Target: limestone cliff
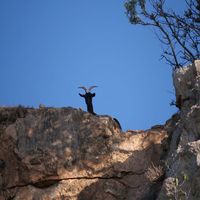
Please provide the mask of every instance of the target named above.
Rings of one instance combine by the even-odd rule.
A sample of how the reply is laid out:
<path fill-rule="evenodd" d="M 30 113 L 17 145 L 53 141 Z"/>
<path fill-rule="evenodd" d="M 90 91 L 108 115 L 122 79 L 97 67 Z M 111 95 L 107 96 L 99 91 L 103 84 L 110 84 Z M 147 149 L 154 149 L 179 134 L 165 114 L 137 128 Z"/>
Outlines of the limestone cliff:
<path fill-rule="evenodd" d="M 177 103 L 179 104 L 180 110 L 170 121 L 174 123 L 171 127 L 171 137 L 170 146 L 168 150 L 168 154 L 167 158 L 165 162 L 166 168 L 166 178 L 163 185 L 161 192 L 158 199 L 162 200 L 169 199 L 179 199 L 200 200 L 200 60 L 198 60 L 193 63 L 187 67 L 175 70 L 173 74 L 173 78 L 176 94 Z"/>
<path fill-rule="evenodd" d="M 0 175 L 1 199 L 30 200 L 52 200 L 67 199 L 71 200 L 108 199 L 141 199 L 147 196 L 153 196 L 160 186 L 157 182 L 163 175 L 160 159 L 166 149 L 166 142 L 167 134 L 162 126 L 146 131 L 141 131 L 122 133 L 118 125 L 115 120 L 108 116 L 95 116 L 77 109 L 69 108 L 56 108 L 25 109 L 21 107 L 17 108 L 1 108 L 0 113 L 1 124 L 0 157 Z M 152 177 L 148 169 L 154 170 L 154 166 L 159 166 L 161 170 L 156 176 Z"/>
<path fill-rule="evenodd" d="M 13 108 L 0 108 L 0 200 L 118 200 L 190 199 L 195 200 L 200 199 L 200 173 L 199 169 L 200 161 L 200 83 L 200 61 L 196 61 L 193 65 L 174 72 L 173 76 L 177 99 L 176 104 L 181 110 L 162 126 L 155 126 L 145 131 L 132 131 L 122 132 L 117 122 L 111 116 L 95 116 L 81 110 L 72 108 L 46 108 L 42 106 L 38 109 L 25 108 L 21 107 Z"/>

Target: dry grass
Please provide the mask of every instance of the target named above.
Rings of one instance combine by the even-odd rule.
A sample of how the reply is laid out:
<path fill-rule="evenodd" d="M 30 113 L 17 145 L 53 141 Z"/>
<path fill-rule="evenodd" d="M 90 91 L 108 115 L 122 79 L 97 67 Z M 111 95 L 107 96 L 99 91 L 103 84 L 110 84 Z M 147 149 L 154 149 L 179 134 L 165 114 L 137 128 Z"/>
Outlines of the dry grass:
<path fill-rule="evenodd" d="M 164 168 L 160 165 L 156 166 L 152 163 L 150 167 L 147 169 L 146 176 L 149 181 L 153 182 L 157 181 L 163 176 L 165 172 L 164 173 Z"/>

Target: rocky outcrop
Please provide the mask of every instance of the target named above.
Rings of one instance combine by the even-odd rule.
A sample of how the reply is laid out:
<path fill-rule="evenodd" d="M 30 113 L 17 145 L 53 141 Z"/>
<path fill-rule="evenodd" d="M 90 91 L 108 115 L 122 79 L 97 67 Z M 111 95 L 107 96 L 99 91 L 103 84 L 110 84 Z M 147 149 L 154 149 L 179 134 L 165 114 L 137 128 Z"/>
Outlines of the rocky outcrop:
<path fill-rule="evenodd" d="M 173 73 L 173 77 L 176 94 L 176 96 L 180 109 L 175 118 L 170 120 L 173 124 L 170 129 L 171 133 L 171 137 L 170 146 L 167 158 L 165 162 L 167 170 L 166 171 L 166 178 L 164 182 L 163 186 L 158 199 L 162 200 L 169 199 L 185 199 L 196 200 L 200 199 L 200 60 L 197 60 L 192 64 L 184 68 L 178 69 Z"/>
<path fill-rule="evenodd" d="M 47 108 L 43 107 L 39 109 L 25 109 L 20 107 L 18 108 L 1 108 L 0 117 L 1 124 L 0 157 L 0 184 L 1 190 L 0 195 L 0 199 L 31 200 L 59 200 L 63 199 L 68 200 L 104 200 L 125 199 L 129 200 L 136 199 L 145 199 L 154 198 L 160 188 L 164 172 L 161 160 L 166 151 L 167 145 L 167 133 L 162 126 L 155 127 L 147 131 L 135 131 L 123 133 L 114 119 L 108 116 L 95 116 L 77 109 L 69 108 Z"/>
<path fill-rule="evenodd" d="M 176 105 L 180 110 L 162 126 L 157 125 L 146 131 L 132 131 L 122 132 L 118 121 L 109 116 L 97 116 L 72 108 L 47 108 L 42 105 L 37 109 L 19 107 L 15 108 L 0 108 L 0 200 L 118 200 L 162 200 L 171 199 L 176 200 L 185 199 L 196 200 L 200 199 L 200 61 L 196 61 L 192 65 L 174 71 L 173 77 L 176 93 Z"/>

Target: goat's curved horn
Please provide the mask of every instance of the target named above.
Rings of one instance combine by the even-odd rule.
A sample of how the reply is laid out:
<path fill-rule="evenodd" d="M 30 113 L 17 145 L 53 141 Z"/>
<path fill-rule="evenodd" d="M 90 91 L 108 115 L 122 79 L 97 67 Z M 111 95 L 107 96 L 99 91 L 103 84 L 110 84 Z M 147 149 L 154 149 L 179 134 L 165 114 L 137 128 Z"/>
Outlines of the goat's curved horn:
<path fill-rule="evenodd" d="M 77 87 L 83 89 L 86 93 L 88 91 L 86 87 L 82 86 L 79 86 L 81 87 Z"/>
<path fill-rule="evenodd" d="M 94 88 L 99 86 L 92 86 L 91 87 L 90 86 L 88 90 L 89 92 Z"/>

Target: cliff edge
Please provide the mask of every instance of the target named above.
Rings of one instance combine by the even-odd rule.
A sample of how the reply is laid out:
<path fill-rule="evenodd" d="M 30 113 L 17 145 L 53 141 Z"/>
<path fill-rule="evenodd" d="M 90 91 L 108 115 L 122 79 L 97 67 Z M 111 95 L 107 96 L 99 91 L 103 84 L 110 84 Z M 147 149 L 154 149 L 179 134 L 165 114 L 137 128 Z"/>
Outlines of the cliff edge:
<path fill-rule="evenodd" d="M 27 109 L 19 107 L 17 108 L 1 108 L 0 113 L 1 122 L 0 159 L 0 175 L 1 199 L 30 200 L 52 200 L 67 199 L 71 200 L 102 199 L 140 199 L 149 194 L 153 186 L 155 191 L 161 186 L 156 186 L 148 176 L 148 167 L 161 166 L 160 159 L 166 149 L 166 142 L 167 134 L 163 127 L 158 127 L 151 130 L 122 133 L 118 125 L 115 120 L 108 116 L 95 116 L 77 109 L 69 108 L 53 108 Z M 163 172 L 154 177 L 156 182 L 163 174 Z"/>
<path fill-rule="evenodd" d="M 173 74 L 173 78 L 176 94 L 177 103 L 180 108 L 179 112 L 172 118 L 173 124 L 169 131 L 171 135 L 170 144 L 168 151 L 168 155 L 165 161 L 166 171 L 166 177 L 161 191 L 158 200 L 173 199 L 183 199 L 196 200 L 200 199 L 200 60 L 197 60 L 192 64 L 184 68 L 177 69 Z"/>
<path fill-rule="evenodd" d="M 147 200 L 186 199 L 195 200 L 200 199 L 200 173 L 199 169 L 200 159 L 200 60 L 195 63 L 185 68 L 178 69 L 173 73 L 173 77 L 176 93 L 176 104 L 180 110 L 167 121 L 165 125 L 157 125 L 146 131 L 132 131 L 122 132 L 116 120 L 109 116 L 96 116 L 78 109 L 70 108 L 47 108 L 42 106 L 38 109 L 25 108 L 21 107 L 12 108 L 0 107 L 0 200 L 115 200 Z"/>

